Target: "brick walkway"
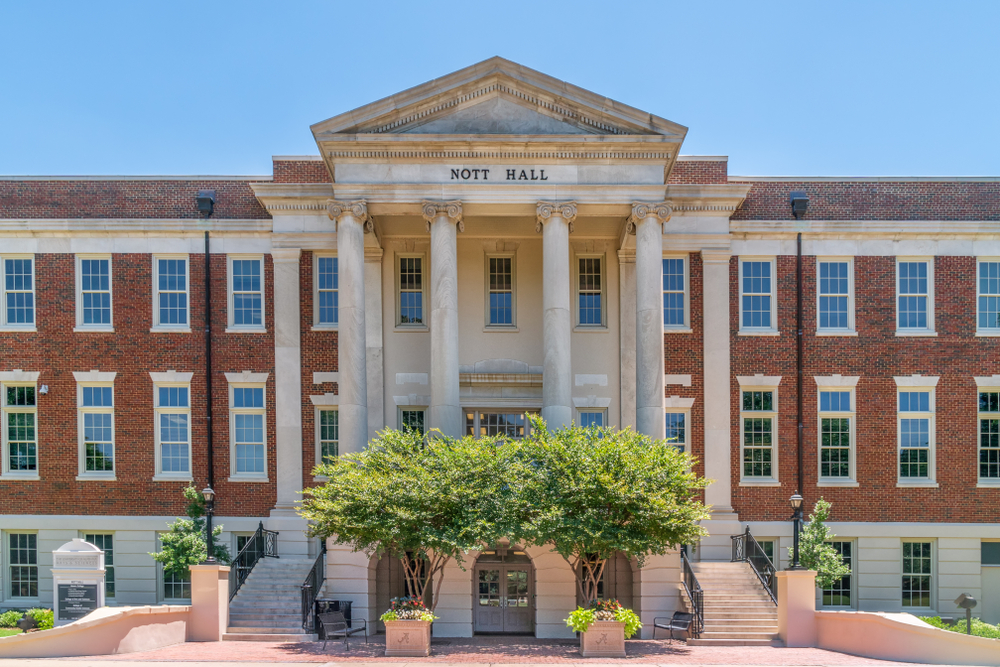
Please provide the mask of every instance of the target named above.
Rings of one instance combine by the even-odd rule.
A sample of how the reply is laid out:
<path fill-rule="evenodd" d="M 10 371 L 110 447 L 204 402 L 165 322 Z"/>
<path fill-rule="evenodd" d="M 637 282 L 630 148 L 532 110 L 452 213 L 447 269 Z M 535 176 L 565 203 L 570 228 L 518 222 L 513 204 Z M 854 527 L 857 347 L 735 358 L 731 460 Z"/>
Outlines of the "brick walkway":
<path fill-rule="evenodd" d="M 406 663 L 411 667 L 424 663 L 507 664 L 576 664 L 594 667 L 609 663 L 635 663 L 674 665 L 748 665 L 805 666 L 875 665 L 887 667 L 909 664 L 868 659 L 820 649 L 753 647 L 694 647 L 665 641 L 631 640 L 627 642 L 628 659 L 620 660 L 582 660 L 578 652 L 578 642 L 571 640 L 546 640 L 516 637 L 477 637 L 473 639 L 442 639 L 432 641 L 433 654 L 427 658 L 385 658 L 384 653 L 384 638 L 379 636 L 366 646 L 363 639 L 352 638 L 349 652 L 341 643 L 330 642 L 324 652 L 321 643 L 278 643 L 244 642 L 188 643 L 146 652 L 96 658 L 81 658 L 68 660 L 139 662 L 177 662 L 224 663 L 228 662 L 309 663 L 350 663 L 355 667 L 361 663 Z M 74 667 L 86 667 L 75 662 Z"/>

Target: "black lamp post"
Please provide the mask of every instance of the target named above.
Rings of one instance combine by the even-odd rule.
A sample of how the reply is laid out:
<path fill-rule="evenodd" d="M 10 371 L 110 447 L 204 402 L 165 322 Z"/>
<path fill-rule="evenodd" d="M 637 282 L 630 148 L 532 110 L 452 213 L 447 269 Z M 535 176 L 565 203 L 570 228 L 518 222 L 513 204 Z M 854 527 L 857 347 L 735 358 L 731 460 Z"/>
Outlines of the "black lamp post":
<path fill-rule="evenodd" d="M 793 510 L 793 563 L 789 569 L 795 570 L 802 569 L 799 562 L 800 557 L 799 552 L 800 528 L 802 519 L 802 512 L 803 498 L 798 492 L 790 498 L 790 504 Z"/>
<path fill-rule="evenodd" d="M 206 518 L 207 516 L 206 531 L 207 557 L 203 564 L 212 565 L 216 565 L 216 560 L 214 556 L 214 546 L 213 527 L 212 523 L 214 510 L 214 500 L 215 492 L 211 487 L 207 487 L 201 492 L 206 502 Z"/>

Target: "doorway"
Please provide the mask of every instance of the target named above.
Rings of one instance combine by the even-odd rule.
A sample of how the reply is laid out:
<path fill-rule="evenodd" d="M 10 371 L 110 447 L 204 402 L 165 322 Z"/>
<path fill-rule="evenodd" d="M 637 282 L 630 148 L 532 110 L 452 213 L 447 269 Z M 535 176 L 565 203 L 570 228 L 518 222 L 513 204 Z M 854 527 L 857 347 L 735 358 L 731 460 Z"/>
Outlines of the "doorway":
<path fill-rule="evenodd" d="M 534 630 L 534 571 L 531 561 L 523 550 L 515 548 L 507 549 L 499 548 L 493 551 L 485 551 L 477 560 L 473 575 L 474 592 L 473 601 L 473 632 L 480 634 L 532 634 Z"/>

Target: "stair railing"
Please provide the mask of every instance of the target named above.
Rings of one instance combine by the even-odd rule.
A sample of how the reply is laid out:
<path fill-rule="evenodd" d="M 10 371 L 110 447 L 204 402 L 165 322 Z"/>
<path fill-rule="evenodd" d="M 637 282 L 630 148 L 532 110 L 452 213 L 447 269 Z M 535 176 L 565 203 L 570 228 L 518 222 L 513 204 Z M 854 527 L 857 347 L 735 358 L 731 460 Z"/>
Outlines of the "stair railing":
<path fill-rule="evenodd" d="M 776 604 L 777 590 L 777 580 L 775 574 L 775 567 L 760 545 L 751 534 L 749 526 L 744 533 L 739 535 L 731 536 L 732 546 L 732 562 L 745 562 L 749 563 L 753 571 L 767 592 L 772 601 Z"/>
<path fill-rule="evenodd" d="M 301 606 L 302 628 L 310 631 L 315 629 L 314 603 L 325 580 L 326 546 L 324 539 L 322 547 L 309 573 L 301 585 Z"/>
<path fill-rule="evenodd" d="M 232 561 L 229 577 L 229 600 L 232 601 L 259 560 L 265 557 L 278 558 L 277 547 L 277 540 L 278 532 L 265 530 L 261 521 L 259 527 Z"/>
<path fill-rule="evenodd" d="M 682 550 L 681 555 L 683 578 L 683 584 L 687 595 L 690 601 L 695 617 L 694 621 L 691 626 L 692 636 L 696 638 L 699 637 L 704 627 L 704 610 L 703 591 L 696 577 L 689 561 L 686 553 Z"/>

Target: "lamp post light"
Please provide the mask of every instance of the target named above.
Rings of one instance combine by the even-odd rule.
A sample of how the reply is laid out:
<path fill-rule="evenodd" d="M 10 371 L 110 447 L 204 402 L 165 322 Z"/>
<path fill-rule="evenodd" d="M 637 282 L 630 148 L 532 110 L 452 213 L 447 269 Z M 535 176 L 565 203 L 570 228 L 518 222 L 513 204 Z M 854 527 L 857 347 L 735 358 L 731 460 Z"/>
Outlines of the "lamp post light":
<path fill-rule="evenodd" d="M 207 516 L 206 531 L 207 557 L 203 564 L 212 565 L 216 565 L 216 560 L 214 556 L 214 548 L 213 525 L 212 523 L 214 510 L 214 502 L 215 492 L 211 487 L 207 487 L 201 492 L 206 502 L 206 518 Z"/>
<path fill-rule="evenodd" d="M 803 498 L 798 492 L 791 497 L 789 501 L 793 511 L 793 562 L 789 569 L 794 570 L 802 569 L 799 560 L 800 556 L 799 551 L 800 529 L 802 518 L 802 512 Z"/>

